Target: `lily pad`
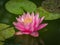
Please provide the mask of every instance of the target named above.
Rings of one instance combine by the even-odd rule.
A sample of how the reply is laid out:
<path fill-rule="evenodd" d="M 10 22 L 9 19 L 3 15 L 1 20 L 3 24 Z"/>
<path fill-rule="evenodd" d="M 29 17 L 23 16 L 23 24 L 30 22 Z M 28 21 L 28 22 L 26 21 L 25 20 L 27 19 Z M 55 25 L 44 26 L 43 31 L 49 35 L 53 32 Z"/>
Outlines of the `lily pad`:
<path fill-rule="evenodd" d="M 22 2 L 22 6 L 23 4 L 22 8 L 27 12 L 34 12 L 36 9 L 36 5 L 33 3 L 29 1 L 25 1 L 27 2 Z"/>
<path fill-rule="evenodd" d="M 52 20 L 60 18 L 60 14 L 58 13 L 53 13 L 46 11 L 43 7 L 39 7 L 37 11 L 39 12 L 40 16 L 41 18 L 41 16 L 45 16 L 45 20 Z"/>
<path fill-rule="evenodd" d="M 15 14 L 21 14 L 25 11 L 26 12 L 32 12 L 36 10 L 36 6 L 33 2 L 27 1 L 14 1 L 10 0 L 12 1 L 8 1 L 5 6 L 8 11 Z"/>
<path fill-rule="evenodd" d="M 5 39 L 0 33 L 0 41 L 4 41 Z"/>
<path fill-rule="evenodd" d="M 14 28 L 13 27 L 9 27 L 9 25 L 3 24 L 0 23 L 0 40 L 2 41 L 13 36 L 15 33 Z"/>
<path fill-rule="evenodd" d="M 0 42 L 0 45 L 4 45 L 4 43 L 2 42 Z"/>
<path fill-rule="evenodd" d="M 19 2 L 25 1 L 29 1 L 27 0 L 10 0 L 13 1 L 21 1 Z"/>

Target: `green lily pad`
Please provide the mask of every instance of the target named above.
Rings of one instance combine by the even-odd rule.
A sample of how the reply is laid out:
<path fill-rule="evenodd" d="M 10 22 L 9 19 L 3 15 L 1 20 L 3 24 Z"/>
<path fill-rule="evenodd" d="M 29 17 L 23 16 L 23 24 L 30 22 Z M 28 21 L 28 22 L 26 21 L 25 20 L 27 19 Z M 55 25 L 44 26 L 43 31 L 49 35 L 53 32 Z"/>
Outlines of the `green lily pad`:
<path fill-rule="evenodd" d="M 13 36 L 15 33 L 14 28 L 13 27 L 9 27 L 9 25 L 3 24 L 0 23 L 0 40 L 2 41 Z"/>
<path fill-rule="evenodd" d="M 14 1 L 10 0 L 12 1 L 8 1 L 5 6 L 8 11 L 15 14 L 21 14 L 25 11 L 26 12 L 32 12 L 36 10 L 36 5 L 33 3 L 29 1 Z"/>
<path fill-rule="evenodd" d="M 39 12 L 40 16 L 41 18 L 41 16 L 45 16 L 45 20 L 52 20 L 60 18 L 60 14 L 58 13 L 51 13 L 47 11 L 44 9 L 42 8 L 44 7 L 39 7 L 37 11 Z"/>
<path fill-rule="evenodd" d="M 4 41 L 5 39 L 0 33 L 0 41 Z"/>
<path fill-rule="evenodd" d="M 10 0 L 13 1 L 21 1 L 19 2 L 25 1 L 29 1 L 27 0 Z"/>
<path fill-rule="evenodd" d="M 0 23 L 0 31 L 8 27 L 10 26 L 5 24 Z"/>
<path fill-rule="evenodd" d="M 29 1 L 25 1 L 27 2 L 22 2 L 22 6 L 23 4 L 22 8 L 27 12 L 34 12 L 36 9 L 36 5 L 33 3 Z"/>
<path fill-rule="evenodd" d="M 4 45 L 4 43 L 2 42 L 0 42 L 0 45 Z"/>

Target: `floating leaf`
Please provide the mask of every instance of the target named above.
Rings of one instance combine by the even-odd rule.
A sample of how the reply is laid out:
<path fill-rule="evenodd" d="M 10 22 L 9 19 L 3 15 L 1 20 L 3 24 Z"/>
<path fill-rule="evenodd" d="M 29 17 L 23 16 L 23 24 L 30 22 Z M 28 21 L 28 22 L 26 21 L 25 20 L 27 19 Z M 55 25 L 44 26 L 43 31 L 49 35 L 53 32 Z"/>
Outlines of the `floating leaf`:
<path fill-rule="evenodd" d="M 2 30 L 10 26 L 5 24 L 0 23 L 0 30 Z"/>
<path fill-rule="evenodd" d="M 22 2 L 22 6 L 23 4 L 22 8 L 27 12 L 32 12 L 36 10 L 36 5 L 33 3 L 29 1 L 25 1 L 27 2 Z"/>
<path fill-rule="evenodd" d="M 4 41 L 5 39 L 4 38 L 0 33 L 0 41 Z"/>
<path fill-rule="evenodd" d="M 20 2 L 13 1 L 9 1 L 8 3 L 7 1 L 6 8 L 7 10 L 12 13 L 17 14 L 22 14 L 24 12 L 23 9 L 20 8 L 21 5 Z"/>
<path fill-rule="evenodd" d="M 54 13 L 60 13 L 60 0 L 47 0 L 43 1 L 41 5 L 42 5 L 42 7 L 46 9 L 48 11 Z"/>
<path fill-rule="evenodd" d="M 33 3 L 29 1 L 8 1 L 5 6 L 6 6 L 6 9 L 10 12 L 16 14 L 21 14 L 25 11 L 28 12 L 26 11 L 31 12 L 32 12 L 36 10 L 36 5 Z"/>
<path fill-rule="evenodd" d="M 29 1 L 27 0 L 10 0 L 13 1 L 21 1 L 19 2 L 25 1 Z"/>
<path fill-rule="evenodd" d="M 60 14 L 58 13 L 51 13 L 47 11 L 41 7 L 39 7 L 37 11 L 39 12 L 40 16 L 45 16 L 45 20 L 52 20 L 60 18 Z"/>
<path fill-rule="evenodd" d="M 4 43 L 2 42 L 0 42 L 0 45 L 4 45 Z"/>
<path fill-rule="evenodd" d="M 9 27 L 9 25 L 3 24 L 0 23 L 0 40 L 2 40 L 2 41 L 13 36 L 15 32 L 13 27 Z"/>

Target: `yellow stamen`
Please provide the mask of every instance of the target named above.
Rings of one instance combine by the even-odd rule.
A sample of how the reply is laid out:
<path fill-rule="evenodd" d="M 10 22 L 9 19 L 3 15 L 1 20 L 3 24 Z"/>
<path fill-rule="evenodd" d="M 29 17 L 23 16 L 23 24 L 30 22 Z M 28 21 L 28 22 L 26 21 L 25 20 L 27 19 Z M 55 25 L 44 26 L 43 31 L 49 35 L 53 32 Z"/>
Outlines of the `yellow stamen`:
<path fill-rule="evenodd" d="M 25 24 L 30 23 L 32 22 L 32 18 L 28 18 L 28 17 L 24 19 L 24 22 Z"/>

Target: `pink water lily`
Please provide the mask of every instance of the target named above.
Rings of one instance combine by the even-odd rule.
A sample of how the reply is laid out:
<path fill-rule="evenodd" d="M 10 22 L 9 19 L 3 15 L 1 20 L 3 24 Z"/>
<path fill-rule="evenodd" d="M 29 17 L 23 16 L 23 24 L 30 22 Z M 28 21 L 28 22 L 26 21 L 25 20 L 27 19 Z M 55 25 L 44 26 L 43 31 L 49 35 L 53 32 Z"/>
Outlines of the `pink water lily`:
<path fill-rule="evenodd" d="M 16 32 L 16 35 L 21 35 L 25 34 L 30 35 L 34 37 L 38 37 L 39 35 L 38 31 L 47 26 L 47 23 L 42 24 L 42 22 L 44 18 L 44 16 L 40 18 L 39 19 L 39 14 L 37 13 L 38 14 L 31 13 L 33 14 L 25 13 L 23 15 L 18 17 L 17 19 L 16 17 L 17 21 L 18 22 L 13 22 L 13 23 L 15 27 L 15 28 L 19 30 L 20 31 Z"/>

